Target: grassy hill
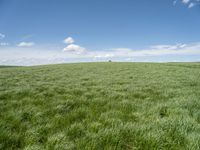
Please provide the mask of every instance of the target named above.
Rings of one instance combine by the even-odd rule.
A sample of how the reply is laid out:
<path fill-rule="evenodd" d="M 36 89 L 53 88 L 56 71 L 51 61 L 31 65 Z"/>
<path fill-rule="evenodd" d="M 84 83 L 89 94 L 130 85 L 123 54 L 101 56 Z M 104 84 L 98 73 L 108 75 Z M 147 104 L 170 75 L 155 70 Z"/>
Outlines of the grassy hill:
<path fill-rule="evenodd" d="M 59 150 L 66 149 L 97 149 L 101 150 L 106 149 L 114 150 L 125 149 L 139 149 L 143 150 L 148 149 L 200 149 L 200 63 L 165 63 L 161 64 L 145 63 L 82 63 L 78 64 L 69 64 L 29 67 L 0 68 L 0 149 L 27 149 L 25 150 L 55 149 Z"/>

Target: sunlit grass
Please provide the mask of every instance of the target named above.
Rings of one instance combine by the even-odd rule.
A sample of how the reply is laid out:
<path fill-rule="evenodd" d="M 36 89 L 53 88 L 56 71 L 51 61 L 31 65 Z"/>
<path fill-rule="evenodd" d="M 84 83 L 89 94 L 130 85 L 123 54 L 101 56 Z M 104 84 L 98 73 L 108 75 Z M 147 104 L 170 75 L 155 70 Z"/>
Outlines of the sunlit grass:
<path fill-rule="evenodd" d="M 145 63 L 85 63 L 81 64 L 69 64 L 31 67 L 3 68 L 0 69 L 0 149 L 56 149 L 60 150 L 65 149 L 171 149 L 200 149 L 200 63 L 165 63 L 161 64 Z"/>

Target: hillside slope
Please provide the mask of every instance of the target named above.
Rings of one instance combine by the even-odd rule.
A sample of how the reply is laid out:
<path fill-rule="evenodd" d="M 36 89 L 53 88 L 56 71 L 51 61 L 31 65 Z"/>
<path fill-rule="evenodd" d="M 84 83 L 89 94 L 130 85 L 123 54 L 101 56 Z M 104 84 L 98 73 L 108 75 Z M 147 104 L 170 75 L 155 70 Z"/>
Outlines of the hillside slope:
<path fill-rule="evenodd" d="M 68 64 L 28 67 L 6 68 L 0 68 L 0 149 L 55 149 L 59 150 L 66 149 L 172 149 L 200 149 L 200 63 L 165 63 L 161 64 L 145 63 L 81 63 L 79 64 Z"/>

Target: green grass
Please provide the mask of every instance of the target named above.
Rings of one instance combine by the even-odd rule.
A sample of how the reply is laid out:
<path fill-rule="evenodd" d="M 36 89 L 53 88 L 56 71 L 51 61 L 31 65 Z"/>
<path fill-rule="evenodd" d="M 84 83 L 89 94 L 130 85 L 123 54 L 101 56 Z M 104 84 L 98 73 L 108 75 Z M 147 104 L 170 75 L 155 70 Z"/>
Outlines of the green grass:
<path fill-rule="evenodd" d="M 195 150 L 200 149 L 200 63 L 140 63 L 82 63 L 78 64 L 68 64 L 30 67 L 0 68 L 0 149 L 4 150 L 9 149 L 39 150 L 43 149 L 52 150 L 74 149 L 81 150 L 87 149 L 108 150 L 132 149 L 136 150 L 155 149 L 186 149 Z"/>

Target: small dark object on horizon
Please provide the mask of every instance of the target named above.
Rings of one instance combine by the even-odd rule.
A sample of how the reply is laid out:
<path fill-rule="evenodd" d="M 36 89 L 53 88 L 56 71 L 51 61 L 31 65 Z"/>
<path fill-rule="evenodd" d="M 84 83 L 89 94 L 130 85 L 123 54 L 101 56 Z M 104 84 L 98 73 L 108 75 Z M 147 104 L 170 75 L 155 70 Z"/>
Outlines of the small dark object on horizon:
<path fill-rule="evenodd" d="M 107 61 L 110 62 L 112 62 L 112 60 Z"/>

